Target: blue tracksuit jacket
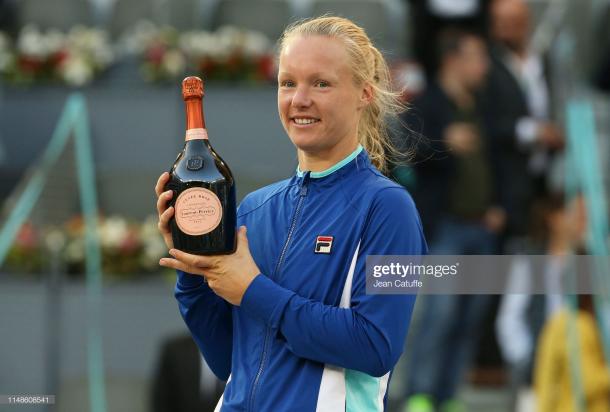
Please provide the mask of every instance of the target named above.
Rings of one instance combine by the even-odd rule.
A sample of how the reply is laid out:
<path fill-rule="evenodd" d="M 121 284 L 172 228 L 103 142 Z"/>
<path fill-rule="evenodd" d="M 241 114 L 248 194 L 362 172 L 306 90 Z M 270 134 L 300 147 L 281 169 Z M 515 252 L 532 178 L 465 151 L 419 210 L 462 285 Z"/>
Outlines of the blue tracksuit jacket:
<path fill-rule="evenodd" d="M 229 380 L 217 410 L 226 411 L 272 412 L 354 411 L 371 412 L 384 410 L 390 373 L 402 352 L 415 299 L 414 295 L 366 295 L 365 290 L 365 266 L 367 254 L 418 255 L 427 251 L 417 211 L 411 198 L 405 189 L 384 177 L 371 163 L 366 152 L 360 148 L 328 171 L 316 173 L 298 173 L 291 178 L 258 190 L 245 198 L 238 209 L 238 225 L 247 225 L 250 251 L 261 272 L 248 288 L 239 307 L 233 306 L 214 294 L 201 277 L 179 272 L 175 292 L 181 313 L 209 366 L 220 379 Z"/>

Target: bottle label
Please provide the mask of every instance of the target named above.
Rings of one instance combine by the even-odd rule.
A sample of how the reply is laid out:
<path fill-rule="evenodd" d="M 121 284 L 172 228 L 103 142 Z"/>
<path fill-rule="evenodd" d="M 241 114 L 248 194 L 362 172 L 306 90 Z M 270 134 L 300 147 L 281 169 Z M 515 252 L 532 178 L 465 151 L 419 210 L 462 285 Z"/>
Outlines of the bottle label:
<path fill-rule="evenodd" d="M 222 206 L 220 200 L 216 194 L 209 190 L 201 187 L 186 189 L 178 197 L 175 204 L 175 216 L 176 222 L 180 230 L 186 234 L 194 236 L 207 234 L 215 229 L 220 223 L 222 216 Z"/>
<path fill-rule="evenodd" d="M 203 128 L 196 128 L 194 129 L 190 129 L 186 130 L 186 135 L 185 139 L 186 141 L 198 139 L 208 139 L 208 137 L 207 130 Z"/>

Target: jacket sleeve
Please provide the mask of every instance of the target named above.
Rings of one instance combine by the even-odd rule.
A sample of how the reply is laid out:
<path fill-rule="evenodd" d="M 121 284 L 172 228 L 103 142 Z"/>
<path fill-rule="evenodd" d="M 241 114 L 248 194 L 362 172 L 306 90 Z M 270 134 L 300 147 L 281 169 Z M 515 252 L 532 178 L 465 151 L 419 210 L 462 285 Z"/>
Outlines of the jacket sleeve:
<path fill-rule="evenodd" d="M 213 292 L 200 276 L 188 274 L 181 271 L 177 271 L 178 276 L 175 291 L 175 296 L 178 302 L 180 313 L 207 363 L 210 368 L 219 379 L 226 381 L 229 376 L 231 369 L 232 341 L 232 306 Z"/>
<path fill-rule="evenodd" d="M 241 304 L 242 308 L 256 316 L 283 336 L 289 349 L 298 356 L 320 362 L 360 371 L 373 376 L 383 376 L 392 369 L 402 353 L 416 295 L 366 295 L 365 271 L 366 256 L 371 254 L 420 255 L 427 252 L 417 212 L 411 199 L 403 188 L 383 189 L 372 206 L 362 238 L 352 284 L 350 308 L 341 308 L 304 298 L 272 281 L 264 275 L 257 276 L 246 291 Z"/>
<path fill-rule="evenodd" d="M 175 296 L 178 302 L 179 310 L 199 349 L 213 373 L 221 380 L 226 381 L 231 373 L 232 359 L 233 319 L 233 306 L 213 292 L 201 276 L 189 274 L 181 271 L 177 271 L 177 280 L 175 288 Z M 242 224 L 239 211 L 248 199 L 247 195 L 238 208 L 238 226 Z"/>

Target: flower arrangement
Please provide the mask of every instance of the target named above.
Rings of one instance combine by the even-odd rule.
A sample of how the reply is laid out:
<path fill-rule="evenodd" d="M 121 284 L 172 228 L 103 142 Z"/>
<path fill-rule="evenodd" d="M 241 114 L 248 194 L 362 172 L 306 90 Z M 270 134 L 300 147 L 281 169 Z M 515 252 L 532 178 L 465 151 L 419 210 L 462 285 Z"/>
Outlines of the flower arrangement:
<path fill-rule="evenodd" d="M 271 81 L 275 76 L 275 65 L 271 44 L 267 37 L 260 33 L 230 26 L 224 26 L 215 32 L 199 31 L 191 31 L 180 33 L 168 26 L 158 27 L 148 22 L 140 22 L 123 39 L 124 49 L 141 57 L 142 62 L 141 69 L 146 80 L 153 82 L 174 81 L 184 76 L 186 72 L 199 73 L 207 80 L 218 81 L 246 82 L 253 83 Z"/>
<path fill-rule="evenodd" d="M 229 26 L 222 27 L 215 32 L 193 31 L 181 33 L 169 26 L 158 26 L 149 22 L 139 22 L 115 45 L 110 43 L 106 32 L 100 29 L 77 26 L 66 33 L 53 29 L 44 32 L 32 25 L 25 25 L 14 42 L 0 31 L 0 77 L 13 84 L 31 84 L 43 82 L 59 82 L 72 86 L 82 86 L 89 83 L 116 60 L 118 53 L 122 58 L 133 54 L 141 60 L 141 72 L 148 82 L 173 82 L 184 76 L 186 72 L 199 74 L 207 80 L 255 83 L 273 81 L 276 71 L 271 42 L 261 33 Z"/>
<path fill-rule="evenodd" d="M 130 222 L 121 217 L 112 216 L 99 220 L 97 228 L 102 255 L 102 270 L 106 275 L 124 278 L 129 278 L 162 271 L 158 264 L 159 259 L 167 254 L 167 249 L 157 229 L 157 216 L 151 216 L 140 223 Z M 78 216 L 71 219 L 60 227 L 37 228 L 31 223 L 27 223 L 22 226 L 7 257 L 6 266 L 10 272 L 32 274 L 43 273 L 49 269 L 51 256 L 55 253 L 59 256 L 61 266 L 69 275 L 79 276 L 85 273 L 85 225 L 82 217 Z"/>
<path fill-rule="evenodd" d="M 0 75 L 10 82 L 20 84 L 30 84 L 40 82 L 52 82 L 57 81 L 72 86 L 82 86 L 92 81 L 94 77 L 108 67 L 114 61 L 114 53 L 105 31 L 99 29 L 76 26 L 67 33 L 52 29 L 44 32 L 32 25 L 25 25 L 13 45 L 6 35 L 0 33 Z"/>

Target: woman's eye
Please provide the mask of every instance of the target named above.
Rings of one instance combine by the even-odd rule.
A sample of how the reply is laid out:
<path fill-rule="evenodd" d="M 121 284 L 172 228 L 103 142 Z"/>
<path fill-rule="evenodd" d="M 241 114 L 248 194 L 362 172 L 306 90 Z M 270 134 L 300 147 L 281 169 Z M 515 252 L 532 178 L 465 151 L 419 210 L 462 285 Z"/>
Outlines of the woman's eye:
<path fill-rule="evenodd" d="M 323 81 L 321 80 L 316 83 L 317 88 L 318 87 L 323 88 L 329 87 L 329 83 L 327 81 Z"/>
<path fill-rule="evenodd" d="M 284 80 L 280 82 L 280 86 L 283 87 L 292 87 L 294 86 L 294 82 L 290 80 Z"/>

